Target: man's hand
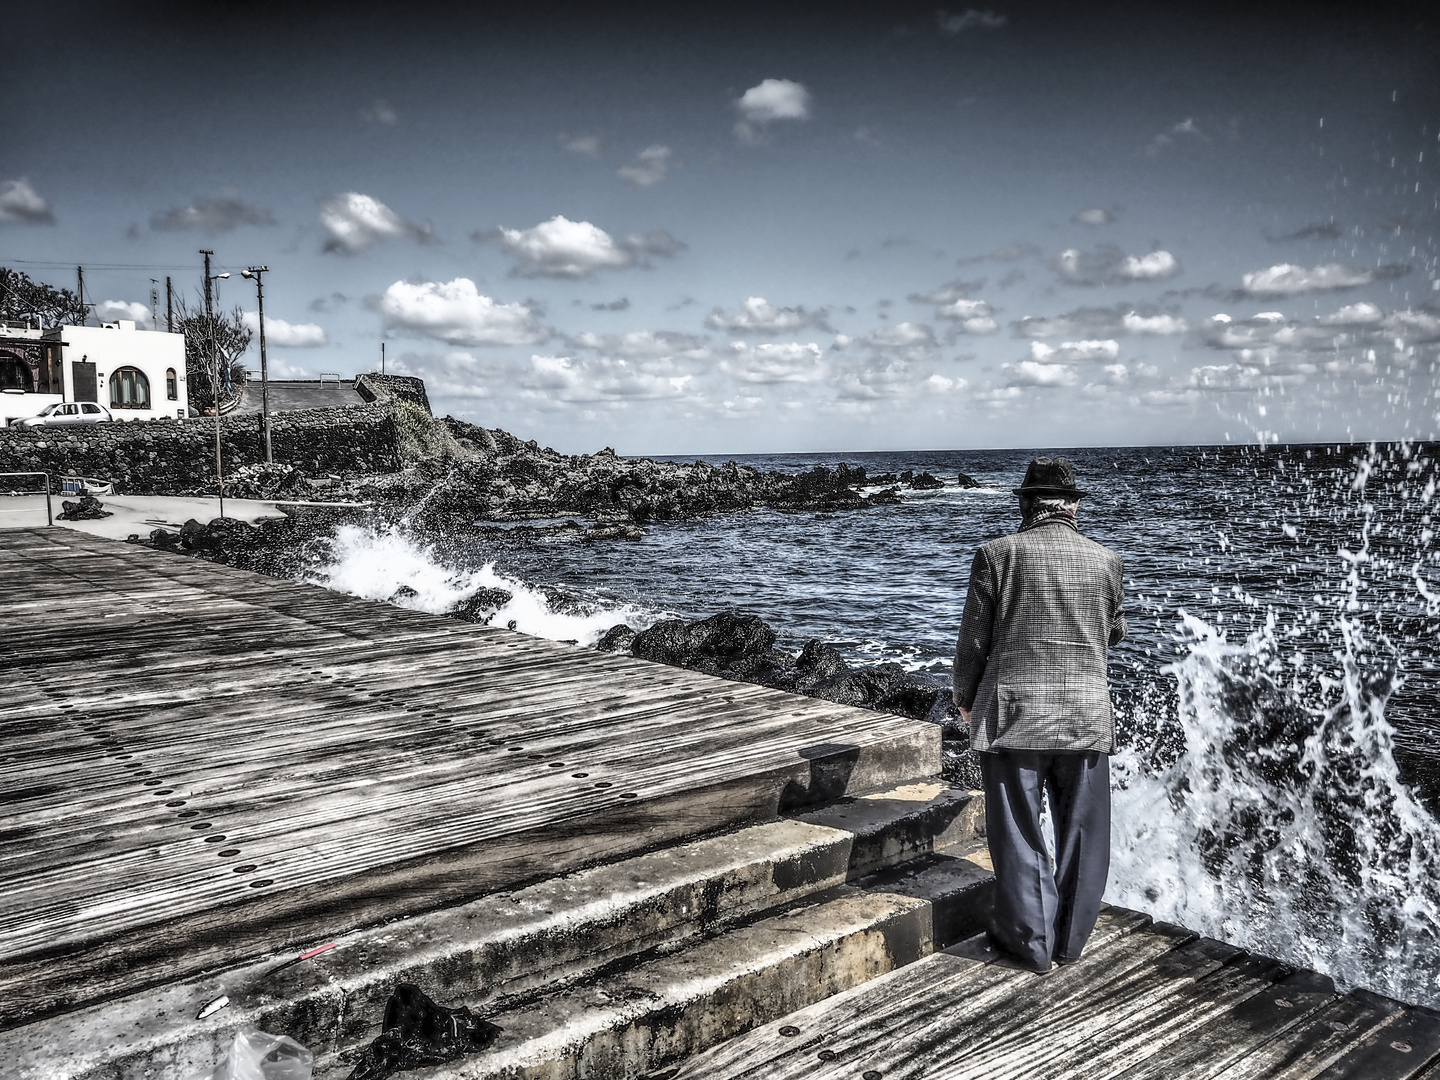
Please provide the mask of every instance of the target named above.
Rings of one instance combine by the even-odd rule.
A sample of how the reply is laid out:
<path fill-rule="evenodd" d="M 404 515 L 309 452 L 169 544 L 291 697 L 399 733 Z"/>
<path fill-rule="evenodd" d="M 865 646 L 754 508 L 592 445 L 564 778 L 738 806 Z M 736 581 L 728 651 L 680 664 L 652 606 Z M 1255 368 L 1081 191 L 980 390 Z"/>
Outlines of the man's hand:
<path fill-rule="evenodd" d="M 971 722 L 971 711 L 967 709 L 957 707 L 957 711 L 967 725 Z"/>

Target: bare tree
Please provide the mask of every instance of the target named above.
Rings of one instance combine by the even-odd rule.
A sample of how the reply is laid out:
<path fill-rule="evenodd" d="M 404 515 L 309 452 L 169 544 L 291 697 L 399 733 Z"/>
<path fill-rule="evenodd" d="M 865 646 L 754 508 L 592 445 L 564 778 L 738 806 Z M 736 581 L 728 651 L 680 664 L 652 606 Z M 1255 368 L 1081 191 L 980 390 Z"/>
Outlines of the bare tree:
<path fill-rule="evenodd" d="M 192 411 L 205 412 L 216 407 L 217 400 L 222 410 L 243 392 L 247 377 L 241 358 L 250 344 L 252 332 L 245 323 L 243 311 L 238 307 L 229 312 L 207 316 L 201 306 L 193 307 L 182 298 L 176 305 L 175 328 L 185 336 L 185 345 L 189 407 Z"/>
<path fill-rule="evenodd" d="M 85 311 L 76 292 L 34 281 L 25 273 L 0 266 L 0 320 L 19 322 L 28 319 L 36 319 L 47 325 L 66 324 L 84 324 Z"/>

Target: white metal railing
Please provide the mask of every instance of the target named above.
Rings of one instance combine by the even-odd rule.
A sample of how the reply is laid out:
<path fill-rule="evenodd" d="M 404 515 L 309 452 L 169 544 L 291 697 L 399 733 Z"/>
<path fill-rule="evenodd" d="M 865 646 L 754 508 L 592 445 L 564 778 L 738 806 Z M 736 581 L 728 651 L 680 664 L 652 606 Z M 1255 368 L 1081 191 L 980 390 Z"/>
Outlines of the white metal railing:
<path fill-rule="evenodd" d="M 53 526 L 54 521 L 51 502 L 50 475 L 45 472 L 5 472 L 0 474 L 0 478 L 11 477 L 39 477 L 44 479 L 45 483 L 44 495 L 46 499 L 47 525 Z M 19 494 L 34 494 L 29 492 L 16 493 Z"/>

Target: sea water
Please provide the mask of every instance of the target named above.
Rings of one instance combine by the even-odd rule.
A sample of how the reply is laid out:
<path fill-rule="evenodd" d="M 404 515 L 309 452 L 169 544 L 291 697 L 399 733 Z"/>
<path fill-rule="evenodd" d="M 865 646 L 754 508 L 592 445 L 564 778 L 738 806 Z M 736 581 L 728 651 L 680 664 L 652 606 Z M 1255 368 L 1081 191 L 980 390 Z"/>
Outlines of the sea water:
<path fill-rule="evenodd" d="M 1124 555 L 1130 635 L 1110 657 L 1120 742 L 1114 761 L 1114 855 L 1106 899 L 1408 1001 L 1440 1006 L 1440 548 L 1435 543 L 1435 445 L 1126 448 L 1069 450 L 1088 495 L 1080 509 L 1081 531 Z M 700 618 L 728 608 L 761 615 L 793 650 L 812 637 L 835 644 L 853 664 L 893 661 L 946 685 L 972 556 L 977 545 L 1016 527 L 1016 486 L 1033 451 L 741 456 L 740 463 L 792 472 L 846 460 L 871 472 L 929 471 L 947 483 L 936 491 L 904 491 L 900 505 L 837 513 L 759 511 L 650 526 L 640 541 L 454 537 L 422 544 L 402 530 L 345 526 L 310 572 L 312 580 L 349 593 L 439 612 L 488 587 L 512 594 L 491 621 L 523 632 L 590 645 L 615 622 L 642 627 L 664 617 Z M 982 486 L 958 485 L 961 471 Z"/>

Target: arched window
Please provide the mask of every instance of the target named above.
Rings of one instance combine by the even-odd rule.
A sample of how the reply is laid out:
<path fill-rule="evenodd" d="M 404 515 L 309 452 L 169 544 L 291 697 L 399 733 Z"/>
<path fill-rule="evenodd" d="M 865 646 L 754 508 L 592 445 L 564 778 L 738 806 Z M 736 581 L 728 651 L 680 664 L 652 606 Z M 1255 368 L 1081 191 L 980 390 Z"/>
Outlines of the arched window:
<path fill-rule="evenodd" d="M 16 389 L 26 392 L 34 392 L 35 386 L 31 370 L 27 362 L 21 357 L 7 351 L 0 351 L 0 389 Z"/>
<path fill-rule="evenodd" d="M 176 371 L 173 367 L 166 370 L 166 385 L 167 399 L 171 401 L 178 401 L 178 383 Z"/>
<path fill-rule="evenodd" d="M 121 367 L 112 373 L 109 380 L 111 408 L 128 409 L 150 409 L 150 391 L 148 379 L 144 373 L 138 369 L 130 367 Z"/>

